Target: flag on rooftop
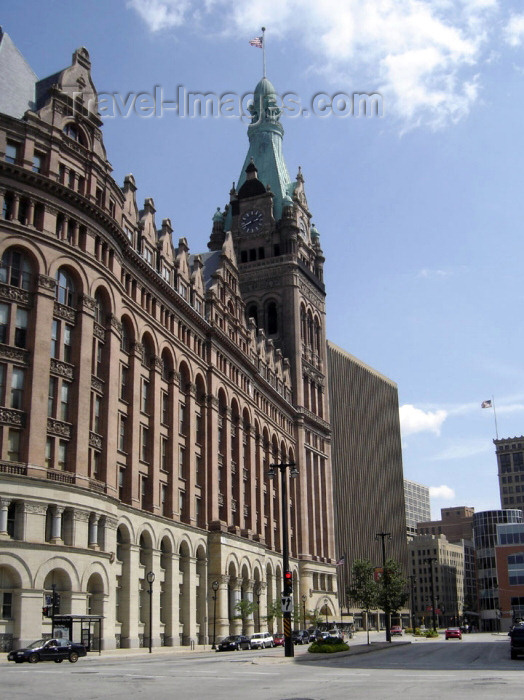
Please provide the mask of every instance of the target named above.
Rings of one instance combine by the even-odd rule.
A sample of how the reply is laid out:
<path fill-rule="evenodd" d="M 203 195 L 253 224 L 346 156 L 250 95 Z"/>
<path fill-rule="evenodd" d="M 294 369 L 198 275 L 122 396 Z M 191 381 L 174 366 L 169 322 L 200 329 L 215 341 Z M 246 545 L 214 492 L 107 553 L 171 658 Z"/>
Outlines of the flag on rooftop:
<path fill-rule="evenodd" d="M 488 408 L 492 407 L 492 400 L 486 400 L 481 403 L 481 408 Z"/>
<path fill-rule="evenodd" d="M 249 43 L 252 47 L 253 46 L 260 48 L 263 48 L 263 37 L 257 37 L 250 40 Z"/>

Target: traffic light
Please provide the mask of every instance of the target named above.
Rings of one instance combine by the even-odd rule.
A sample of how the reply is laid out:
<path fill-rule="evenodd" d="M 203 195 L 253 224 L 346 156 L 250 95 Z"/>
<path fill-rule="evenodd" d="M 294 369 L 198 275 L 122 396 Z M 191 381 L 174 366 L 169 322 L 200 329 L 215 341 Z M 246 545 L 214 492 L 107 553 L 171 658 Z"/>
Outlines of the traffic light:
<path fill-rule="evenodd" d="M 49 606 L 43 606 L 42 609 L 42 615 L 45 617 L 51 617 L 51 607 Z"/>
<path fill-rule="evenodd" d="M 292 572 L 290 571 L 285 571 L 284 574 L 284 595 L 289 597 L 292 593 L 293 581 Z"/>
<path fill-rule="evenodd" d="M 54 596 L 54 612 L 55 614 L 59 614 L 60 612 L 60 594 L 55 593 Z"/>

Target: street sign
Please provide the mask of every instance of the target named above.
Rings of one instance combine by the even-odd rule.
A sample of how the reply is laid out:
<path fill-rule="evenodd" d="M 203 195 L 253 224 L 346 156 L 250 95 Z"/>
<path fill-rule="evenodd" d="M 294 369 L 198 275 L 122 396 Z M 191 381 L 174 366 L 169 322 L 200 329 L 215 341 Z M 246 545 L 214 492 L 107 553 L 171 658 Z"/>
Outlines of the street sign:
<path fill-rule="evenodd" d="M 292 612 L 293 606 L 292 600 L 292 596 L 282 596 L 281 600 L 282 606 L 282 612 L 284 613 L 288 613 Z"/>

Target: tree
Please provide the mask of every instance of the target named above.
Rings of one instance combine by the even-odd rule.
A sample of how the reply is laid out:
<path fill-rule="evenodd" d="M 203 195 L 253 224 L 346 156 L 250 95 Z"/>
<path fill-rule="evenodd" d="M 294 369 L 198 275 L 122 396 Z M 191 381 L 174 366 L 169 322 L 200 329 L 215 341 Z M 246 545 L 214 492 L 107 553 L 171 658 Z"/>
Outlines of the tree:
<path fill-rule="evenodd" d="M 306 617 L 310 622 L 312 626 L 316 629 L 323 620 L 324 618 L 318 609 L 307 611 Z"/>
<path fill-rule="evenodd" d="M 374 567 L 368 559 L 358 559 L 353 562 L 351 573 L 351 584 L 346 591 L 348 597 L 354 605 L 366 613 L 366 620 L 367 642 L 369 645 L 369 627 L 367 619 L 370 611 L 377 608 L 377 584 L 374 579 Z"/>
<path fill-rule="evenodd" d="M 279 600 L 275 600 L 268 604 L 267 609 L 267 613 L 265 617 L 271 632 L 273 632 L 273 619 L 282 619 L 283 615 L 281 607 L 281 603 Z"/>
<path fill-rule="evenodd" d="M 256 602 L 245 599 L 241 599 L 236 602 L 234 607 L 235 611 L 239 614 L 235 617 L 238 619 L 241 619 L 243 624 L 243 629 L 245 629 L 246 623 L 250 616 L 258 609 L 258 605 Z"/>
<path fill-rule="evenodd" d="M 385 615 L 390 615 L 395 613 L 404 606 L 408 598 L 408 593 L 406 592 L 407 582 L 402 572 L 400 565 L 396 560 L 390 558 L 386 560 L 383 574 L 376 584 L 377 588 L 377 607 L 384 611 Z"/>

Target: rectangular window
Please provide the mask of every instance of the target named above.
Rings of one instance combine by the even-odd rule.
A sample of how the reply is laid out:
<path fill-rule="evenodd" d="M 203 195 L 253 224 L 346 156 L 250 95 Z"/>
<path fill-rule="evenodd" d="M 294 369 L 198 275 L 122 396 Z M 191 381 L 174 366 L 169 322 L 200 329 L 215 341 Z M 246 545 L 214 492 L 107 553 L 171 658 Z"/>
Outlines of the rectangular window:
<path fill-rule="evenodd" d="M 161 415 L 162 415 L 161 419 L 163 424 L 167 425 L 169 422 L 169 396 L 167 392 L 162 392 L 162 402 Z"/>
<path fill-rule="evenodd" d="M 14 428 L 10 428 L 8 434 L 8 461 L 20 461 L 20 431 Z"/>
<path fill-rule="evenodd" d="M 160 491 L 161 511 L 163 515 L 167 515 L 167 485 L 165 484 L 161 484 L 160 489 Z"/>
<path fill-rule="evenodd" d="M 67 441 L 59 440 L 58 445 L 58 457 L 57 468 L 60 470 L 66 470 L 67 466 L 67 449 L 68 445 Z"/>
<path fill-rule="evenodd" d="M 179 407 L 179 433 L 183 435 L 185 430 L 185 404 L 180 402 Z"/>
<path fill-rule="evenodd" d="M 4 406 L 5 404 L 6 377 L 7 370 L 7 366 L 4 364 L 0 364 L 0 405 Z"/>
<path fill-rule="evenodd" d="M 148 452 L 149 434 L 149 430 L 146 426 L 142 426 L 141 431 L 141 459 L 144 463 L 148 461 Z"/>
<path fill-rule="evenodd" d="M 45 158 L 45 154 L 40 152 L 35 151 L 33 156 L 32 167 L 33 172 L 42 173 L 44 168 Z"/>
<path fill-rule="evenodd" d="M 119 421 L 119 451 L 125 451 L 126 441 L 126 416 L 120 414 Z"/>
<path fill-rule="evenodd" d="M 127 388 L 129 376 L 129 368 L 125 365 L 122 364 L 121 367 L 120 398 L 123 400 L 127 400 Z"/>
<path fill-rule="evenodd" d="M 2 619 L 12 619 L 12 592 L 3 592 L 2 597 L 2 602 L 1 613 Z"/>
<path fill-rule="evenodd" d="M 69 409 L 70 395 L 71 383 L 63 380 L 62 382 L 60 402 L 60 419 L 63 421 L 68 421 L 69 415 Z"/>
<path fill-rule="evenodd" d="M 185 451 L 184 447 L 179 446 L 179 476 L 180 478 L 184 478 L 184 471 L 185 455 Z"/>
<path fill-rule="evenodd" d="M 120 467 L 119 472 L 118 479 L 119 499 L 122 500 L 123 498 L 124 493 L 125 475 L 125 469 Z"/>
<path fill-rule="evenodd" d="M 20 368 L 13 368 L 11 386 L 11 408 L 22 410 L 23 404 L 23 394 L 25 374 L 25 370 Z"/>
<path fill-rule="evenodd" d="M 93 405 L 93 431 L 98 434 L 100 434 L 100 423 L 101 403 L 101 399 L 99 395 L 95 395 Z"/>
<path fill-rule="evenodd" d="M 185 500 L 185 492 L 183 491 L 179 491 L 179 512 L 181 516 L 184 514 Z"/>
<path fill-rule="evenodd" d="M 202 415 L 199 409 L 196 414 L 196 440 L 197 444 L 202 444 L 204 439 L 203 430 L 203 424 Z"/>
<path fill-rule="evenodd" d="M 148 410 L 148 405 L 149 385 L 149 381 L 142 379 L 142 384 L 141 407 L 141 411 L 147 414 Z"/>
<path fill-rule="evenodd" d="M 0 343 L 8 344 L 8 334 L 9 312 L 9 305 L 1 303 L 0 306 Z"/>
<path fill-rule="evenodd" d="M 72 358 L 72 347 L 71 342 L 72 330 L 72 326 L 64 323 L 63 352 L 63 360 L 68 363 L 70 363 Z"/>
<path fill-rule="evenodd" d="M 48 437 L 46 441 L 45 452 L 45 464 L 46 468 L 53 468 L 54 465 L 53 460 L 54 438 Z"/>
<path fill-rule="evenodd" d="M 16 347 L 21 348 L 25 348 L 26 346 L 27 331 L 28 319 L 28 311 L 21 308 L 17 308 L 16 314 L 15 327 L 15 334 L 14 343 Z"/>
<path fill-rule="evenodd" d="M 6 145 L 5 161 L 12 164 L 16 164 L 18 161 L 18 156 L 19 146 L 17 143 L 8 141 Z"/>
<path fill-rule="evenodd" d="M 52 321 L 51 338 L 51 357 L 55 359 L 59 359 L 58 351 L 58 347 L 59 323 L 56 319 Z"/>
<path fill-rule="evenodd" d="M 141 476 L 141 506 L 144 510 L 146 508 L 147 500 L 147 477 L 143 476 Z"/>
<path fill-rule="evenodd" d="M 49 380 L 48 395 L 48 409 L 47 413 L 48 417 L 54 418 L 56 414 L 56 408 L 55 410 L 58 382 L 58 378 L 51 376 Z"/>
<path fill-rule="evenodd" d="M 168 442 L 167 438 L 163 437 L 161 439 L 161 469 L 166 471 L 168 467 Z"/>

